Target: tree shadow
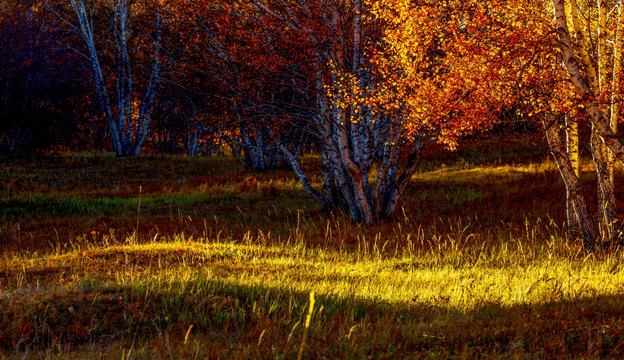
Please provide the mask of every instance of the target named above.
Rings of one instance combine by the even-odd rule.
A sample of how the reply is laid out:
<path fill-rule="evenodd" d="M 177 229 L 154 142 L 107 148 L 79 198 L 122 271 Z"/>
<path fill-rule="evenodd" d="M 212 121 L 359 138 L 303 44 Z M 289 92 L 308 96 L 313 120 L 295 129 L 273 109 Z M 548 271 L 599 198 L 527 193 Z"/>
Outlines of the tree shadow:
<path fill-rule="evenodd" d="M 229 344 L 212 350 L 229 358 L 248 352 L 252 358 L 274 357 L 281 354 L 289 358 L 295 357 L 303 338 L 305 318 L 310 306 L 310 293 L 286 286 L 247 286 L 224 281 L 206 279 L 184 284 L 172 283 L 169 291 L 157 293 L 141 287 L 116 286 L 105 289 L 90 288 L 82 291 L 32 295 L 0 299 L 5 314 L 0 320 L 0 353 L 15 354 L 54 347 L 86 345 L 106 347 L 115 342 L 153 344 L 161 343 L 163 334 L 167 335 L 168 351 L 179 352 L 175 358 L 184 358 L 189 329 L 192 324 L 193 339 L 212 344 Z M 464 310 L 448 305 L 448 299 L 440 297 L 427 303 L 419 302 L 416 294 L 410 302 L 388 302 L 347 295 L 316 295 L 313 315 L 306 341 L 306 358 L 359 358 L 482 357 L 573 358 L 577 357 L 622 358 L 624 354 L 624 294 L 595 295 L 534 305 L 503 306 L 497 303 L 483 303 L 473 309 Z"/>

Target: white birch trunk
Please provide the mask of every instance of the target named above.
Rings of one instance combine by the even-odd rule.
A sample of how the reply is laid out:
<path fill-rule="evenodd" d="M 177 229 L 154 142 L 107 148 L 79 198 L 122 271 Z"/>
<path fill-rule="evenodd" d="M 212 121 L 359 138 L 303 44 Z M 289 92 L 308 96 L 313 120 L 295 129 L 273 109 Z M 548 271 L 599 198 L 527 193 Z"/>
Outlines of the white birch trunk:
<path fill-rule="evenodd" d="M 103 69 L 95 39 L 94 8 L 87 5 L 86 0 L 69 0 L 78 23 L 77 27 L 88 51 L 88 57 L 93 73 L 95 90 L 99 102 L 104 112 L 109 129 L 113 149 L 118 156 L 139 156 L 142 146 L 149 132 L 150 119 L 161 70 L 160 57 L 160 48 L 162 21 L 159 11 L 156 16 L 156 34 L 154 42 L 154 54 L 147 83 L 138 109 L 133 109 L 133 87 L 134 81 L 128 41 L 131 32 L 130 28 L 132 23 L 132 5 L 129 0 L 115 0 L 109 3 L 111 7 L 111 24 L 114 30 L 113 36 L 117 61 L 116 68 L 116 93 L 117 97 L 115 105 L 112 104 L 106 82 L 106 76 Z"/>

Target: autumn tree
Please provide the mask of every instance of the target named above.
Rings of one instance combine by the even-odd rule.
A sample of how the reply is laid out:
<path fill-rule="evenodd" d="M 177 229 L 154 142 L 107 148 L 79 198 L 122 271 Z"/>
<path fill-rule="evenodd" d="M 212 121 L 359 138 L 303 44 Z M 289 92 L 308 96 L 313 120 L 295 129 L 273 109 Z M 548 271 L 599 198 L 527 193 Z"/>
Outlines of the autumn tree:
<path fill-rule="evenodd" d="M 436 141 L 454 147 L 456 141 L 463 136 L 491 127 L 498 115 L 515 102 L 514 92 L 522 78 L 523 69 L 535 59 L 533 48 L 525 45 L 541 41 L 530 31 L 542 19 L 534 20 L 535 7 L 528 7 L 526 11 L 516 2 L 504 1 L 484 2 L 474 1 L 419 2 L 405 1 L 301 1 L 290 2 L 254 1 L 255 7 L 301 39 L 311 49 L 309 60 L 314 76 L 308 88 L 314 94 L 313 113 L 309 120 L 310 128 L 319 142 L 323 159 L 322 176 L 322 189 L 315 188 L 288 149 L 281 148 L 307 190 L 324 208 L 345 207 L 356 221 L 370 223 L 391 216 L 396 209 L 401 195 L 416 170 L 420 153 L 427 142 Z M 503 70 L 492 60 L 502 56 L 508 69 Z M 522 5 L 535 5 L 530 0 Z"/>
<path fill-rule="evenodd" d="M 554 12 L 557 39 L 560 46 L 560 56 L 579 107 L 583 109 L 572 121 L 572 125 L 564 128 L 570 134 L 565 140 L 561 134 L 561 122 L 554 122 L 546 125 L 549 141 L 557 160 L 561 174 L 571 194 L 577 222 L 586 245 L 589 249 L 601 242 L 612 245 L 619 236 L 619 230 L 614 191 L 614 160 L 624 161 L 624 147 L 621 139 L 616 135 L 621 108 L 622 45 L 623 41 L 622 24 L 624 17 L 621 1 L 615 2 L 600 0 L 592 2 L 553 0 L 552 4 Z M 597 211 L 594 217 L 587 209 L 585 197 L 579 187 L 576 149 L 577 135 L 577 123 L 588 122 L 591 126 L 591 135 L 590 148 L 597 175 L 598 191 Z M 564 151 L 566 143 L 573 151 Z"/>
<path fill-rule="evenodd" d="M 249 2 L 197 1 L 180 7 L 177 12 L 180 18 L 180 64 L 176 82 L 192 92 L 187 95 L 193 99 L 192 111 L 185 111 L 186 123 L 207 134 L 215 134 L 228 143 L 234 154 L 246 168 L 260 171 L 272 168 L 283 162 L 283 156 L 272 136 L 279 124 L 287 123 L 291 126 L 280 127 L 279 132 L 284 145 L 295 154 L 301 151 L 307 137 L 303 124 L 310 113 L 307 109 L 311 94 L 306 90 L 309 74 L 306 55 L 309 51 L 297 36 L 282 27 L 280 22 L 265 14 Z M 198 99 L 198 94 L 202 94 L 204 99 Z"/>
<path fill-rule="evenodd" d="M 521 69 L 514 93 L 516 103 L 529 118 L 540 119 L 543 123 L 548 143 L 566 187 L 568 228 L 572 237 L 580 236 L 586 249 L 593 249 L 598 245 L 614 245 L 619 236 L 618 221 L 614 191 L 614 159 L 624 160 L 622 141 L 616 134 L 620 110 L 621 86 L 621 75 L 622 15 L 621 2 L 597 1 L 553 0 L 549 9 L 546 3 L 537 2 L 508 10 L 527 29 L 521 37 L 510 39 L 531 53 L 527 61 L 505 61 L 502 55 L 492 68 L 508 72 L 514 69 Z M 588 146 L 591 153 L 597 180 L 597 204 L 592 206 L 585 195 L 580 180 L 579 147 L 585 145 L 580 141 L 579 128 L 582 124 L 592 128 Z M 514 59 L 518 53 L 518 49 L 513 51 Z M 554 22 L 550 19 L 554 8 Z M 526 16 L 519 16 L 525 9 Z M 496 46 L 502 49 L 508 46 Z"/>
<path fill-rule="evenodd" d="M 568 193 L 568 223 L 573 235 L 578 231 L 586 248 L 591 249 L 603 240 L 610 245 L 618 235 L 616 205 L 613 187 L 613 156 L 621 162 L 624 157 L 622 143 L 615 133 L 620 110 L 622 21 L 621 3 L 601 1 L 579 4 L 574 1 L 566 5 L 563 0 L 554 0 L 555 24 L 553 32 L 551 12 L 542 1 L 500 1 L 487 2 L 467 1 L 452 1 L 441 4 L 396 1 L 381 17 L 396 24 L 398 31 L 389 33 L 391 51 L 382 52 L 382 59 L 389 54 L 392 58 L 383 69 L 394 80 L 385 82 L 396 86 L 387 90 L 377 85 L 381 101 L 403 111 L 407 110 L 408 125 L 442 134 L 441 140 L 454 138 L 488 119 L 488 115 L 511 107 L 530 118 L 542 120 L 551 151 L 555 157 Z M 592 129 L 590 148 L 597 175 L 598 203 L 593 211 L 584 194 L 579 179 L 579 124 L 590 122 Z M 415 51 L 423 43 L 435 44 L 432 48 L 440 55 L 432 59 L 425 50 Z M 445 26 L 433 27 L 440 19 L 447 22 Z M 459 99 L 450 103 L 443 99 Z"/>

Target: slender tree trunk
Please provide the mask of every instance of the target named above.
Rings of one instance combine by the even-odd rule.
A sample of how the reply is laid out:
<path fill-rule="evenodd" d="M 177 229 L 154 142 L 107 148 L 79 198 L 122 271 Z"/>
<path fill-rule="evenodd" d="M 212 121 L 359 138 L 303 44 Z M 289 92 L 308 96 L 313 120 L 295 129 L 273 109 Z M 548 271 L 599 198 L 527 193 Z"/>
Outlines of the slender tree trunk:
<path fill-rule="evenodd" d="M 624 23 L 624 5 L 622 0 L 620 0 L 617 26 L 616 31 L 616 39 L 613 48 L 613 68 L 611 94 L 611 114 L 610 123 L 612 132 L 617 135 L 620 110 L 620 103 L 621 99 L 620 95 L 622 79 L 621 73 L 624 50 L 624 35 L 623 31 Z M 609 184 L 615 190 L 615 173 L 614 171 L 616 163 L 615 156 L 609 151 L 607 155 L 608 174 Z M 616 209 L 617 205 L 615 196 L 613 196 L 613 201 L 609 204 L 612 215 L 612 222 L 610 228 L 612 232 L 610 238 L 618 236 L 619 226 L 614 222 L 617 221 L 616 214 Z"/>
<path fill-rule="evenodd" d="M 589 52 L 586 50 L 589 48 L 590 42 L 583 32 L 581 28 L 578 12 L 578 7 L 577 0 L 570 0 L 569 9 L 570 16 L 572 17 L 571 23 L 573 24 L 573 28 L 574 34 L 583 65 L 586 70 L 588 81 L 588 85 L 595 89 L 598 87 L 598 75 L 593 63 L 590 59 Z M 569 31 L 566 21 L 566 31 Z M 572 33 L 568 32 L 568 38 Z"/>
<path fill-rule="evenodd" d="M 606 43 L 607 39 L 606 34 L 607 31 L 606 26 L 607 9 L 606 8 L 605 0 L 597 0 L 597 4 L 599 12 L 598 27 L 597 31 L 598 35 L 598 64 L 599 74 L 598 81 L 598 90 L 603 91 L 606 86 L 607 82 L 608 65 L 608 57 L 606 49 L 607 48 Z"/>
<path fill-rule="evenodd" d="M 556 121 L 544 121 L 545 130 L 550 150 L 556 161 L 558 168 L 570 197 L 579 225 L 582 234 L 583 244 L 586 249 L 590 249 L 594 248 L 599 237 L 599 231 L 594 220 L 591 216 L 578 178 L 571 163 L 562 138 L 559 125 Z"/>
<path fill-rule="evenodd" d="M 300 179 L 304 188 L 324 209 L 328 209 L 329 205 L 324 197 L 317 191 L 313 188 L 308 178 L 300 167 L 297 160 L 289 149 L 282 143 L 278 139 L 278 145 L 284 154 L 286 158 L 290 163 L 292 165 L 293 169 Z"/>
<path fill-rule="evenodd" d="M 611 127 L 613 132 L 617 134 L 618 127 L 620 104 L 621 99 L 620 95 L 622 79 L 621 73 L 622 69 L 622 62 L 624 59 L 624 8 L 624 2 L 620 0 L 619 5 L 619 10 L 618 23 L 616 31 L 616 39 L 613 52 L 614 64 L 613 69 L 611 97 Z M 613 178 L 613 172 L 609 175 Z"/>
<path fill-rule="evenodd" d="M 565 7 L 566 20 L 566 24 L 573 34 L 575 38 L 581 53 L 581 59 L 586 69 L 591 82 L 595 82 L 596 76 L 596 72 L 586 50 L 586 40 L 580 26 L 580 22 L 578 12 L 578 6 L 576 0 L 569 0 L 568 6 Z M 580 177 L 579 141 L 578 122 L 567 117 L 567 124 L 566 138 L 567 152 L 576 175 Z M 566 189 L 566 206 L 568 229 L 570 238 L 574 238 L 582 233 L 574 209 L 570 192 Z"/>
<path fill-rule="evenodd" d="M 604 146 L 595 128 L 592 128 L 591 142 L 590 145 L 598 179 L 597 194 L 598 201 L 597 202 L 599 218 L 599 223 L 603 236 L 608 239 L 612 239 L 614 235 L 615 213 L 615 200 L 613 183 L 610 178 L 609 173 L 609 166 Z"/>
<path fill-rule="evenodd" d="M 579 142 L 579 133 L 578 122 L 566 116 L 566 152 L 573 170 L 576 176 L 580 176 Z M 571 194 L 566 186 L 566 212 L 569 237 L 574 238 L 581 235 L 581 231 L 579 222 L 574 210 L 574 207 Z"/>

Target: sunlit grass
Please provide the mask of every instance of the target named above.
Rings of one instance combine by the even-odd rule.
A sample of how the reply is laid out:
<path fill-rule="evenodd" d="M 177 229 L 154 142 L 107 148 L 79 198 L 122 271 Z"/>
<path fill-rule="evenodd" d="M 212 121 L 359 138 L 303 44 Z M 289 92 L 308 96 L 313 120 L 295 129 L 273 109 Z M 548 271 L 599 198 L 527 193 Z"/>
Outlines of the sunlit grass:
<path fill-rule="evenodd" d="M 3 289 L 32 288 L 37 283 L 41 289 L 51 286 L 80 284 L 84 275 L 101 283 L 119 282 L 159 292 L 164 279 L 186 279 L 191 282 L 206 280 L 218 280 L 237 285 L 287 288 L 293 291 L 314 291 L 318 294 L 340 297 L 355 296 L 369 300 L 394 304 L 411 303 L 435 303 L 439 301 L 446 307 L 463 311 L 473 310 L 485 303 L 494 303 L 504 306 L 546 303 L 556 300 L 575 300 L 589 294 L 620 294 L 624 285 L 624 269 L 619 255 L 588 255 L 560 239 L 552 238 L 537 249 L 524 239 L 479 247 L 460 236 L 457 240 L 452 237 L 428 240 L 429 250 L 411 252 L 409 245 L 399 250 L 380 249 L 378 244 L 369 244 L 358 252 L 308 249 L 303 244 L 295 245 L 273 246 L 227 242 L 216 243 L 198 239 L 130 245 L 113 245 L 106 247 L 84 244 L 77 250 L 52 255 L 5 258 Z M 66 273 L 70 279 L 54 277 L 59 273 Z M 3 290 L 2 295 L 8 296 L 12 290 Z"/>
<path fill-rule="evenodd" d="M 177 156 L 118 161 L 111 156 L 90 153 L 40 159 L 12 160 L 0 169 L 0 246 L 0 358 L 112 358 L 116 359 L 187 358 L 295 358 L 303 345 L 304 358 L 621 358 L 624 354 L 624 259 L 622 253 L 586 253 L 577 241 L 567 238 L 563 224 L 564 189 L 555 167 L 543 150 L 528 150 L 524 147 L 508 146 L 488 152 L 428 153 L 408 188 L 396 217 L 370 227 L 355 223 L 339 210 L 327 215 L 306 195 L 296 177 L 286 169 L 250 175 L 231 158 L 192 159 Z M 304 330 L 311 291 L 315 294 L 314 312 L 304 346 Z M 591 162 L 584 162 L 582 178 L 586 187 L 592 184 Z M 305 156 L 306 170 L 318 168 L 318 157 Z M 313 175 L 309 178 L 319 187 L 320 177 Z"/>
<path fill-rule="evenodd" d="M 595 355 L 603 354 L 606 338 L 615 341 L 624 329 L 620 302 L 624 289 L 624 272 L 621 255 L 605 254 L 588 255 L 564 239 L 552 235 L 556 230 L 545 227 L 538 231 L 529 231 L 524 237 L 481 245 L 471 242 L 475 235 L 459 231 L 444 238 L 408 238 L 404 246 L 391 249 L 375 243 L 362 243 L 359 250 L 307 248 L 304 237 L 289 239 L 289 244 L 267 245 L 263 236 L 247 236 L 240 242 L 179 237 L 140 244 L 129 238 L 107 246 L 86 242 L 68 251 L 59 251 L 53 254 L 5 257 L 0 279 L 1 297 L 9 314 L 19 314 L 32 325 L 30 331 L 19 333 L 21 322 L 15 317 L 5 317 L 0 333 L 4 343 L 20 347 L 20 336 L 27 336 L 28 343 L 42 345 L 56 342 L 67 344 L 83 336 L 118 332 L 121 349 L 132 345 L 122 339 L 166 331 L 173 333 L 193 326 L 201 337 L 238 339 L 231 348 L 222 347 L 223 354 L 270 353 L 277 347 L 286 354 L 296 353 L 297 342 L 288 344 L 281 333 L 300 323 L 306 311 L 306 294 L 313 291 L 318 298 L 312 329 L 311 349 L 322 345 L 318 336 L 334 336 L 335 356 L 355 356 L 375 344 L 381 346 L 383 355 L 397 340 L 394 335 L 387 338 L 379 329 L 391 317 L 396 330 L 410 328 L 393 354 L 409 354 L 410 346 L 426 346 L 428 333 L 447 340 L 429 349 L 435 353 L 446 353 L 449 340 L 465 347 L 465 355 L 477 350 L 470 347 L 465 333 L 455 327 L 468 321 L 471 336 L 487 337 L 502 330 L 511 332 L 508 338 L 493 339 L 486 349 L 511 346 L 513 342 L 530 342 L 517 353 L 530 353 L 534 335 L 545 329 L 541 316 L 552 319 L 551 311 L 556 311 L 558 326 L 577 327 L 557 335 L 594 336 Z M 71 323 L 88 313 L 92 323 L 107 322 L 112 315 L 103 303 L 116 309 L 113 329 Z M 255 348 L 260 334 L 254 331 L 272 332 L 266 346 Z M 563 342 L 555 347 L 559 351 L 570 351 L 577 348 Z M 173 351 L 184 353 L 185 345 L 176 341 Z M 47 317 L 65 319 L 56 325 L 46 321 Z M 496 321 L 514 321 L 514 329 Z M 238 338 L 251 333 L 256 337 L 244 340 Z M 500 354 L 513 354 L 508 348 Z M 353 327 L 362 328 L 351 334 Z M 359 342 L 361 347 L 349 346 Z"/>

